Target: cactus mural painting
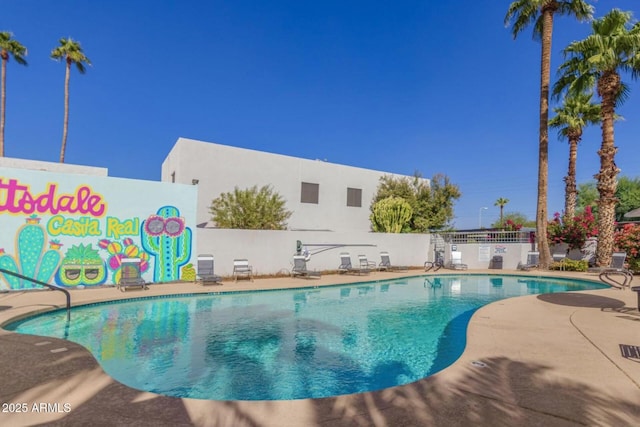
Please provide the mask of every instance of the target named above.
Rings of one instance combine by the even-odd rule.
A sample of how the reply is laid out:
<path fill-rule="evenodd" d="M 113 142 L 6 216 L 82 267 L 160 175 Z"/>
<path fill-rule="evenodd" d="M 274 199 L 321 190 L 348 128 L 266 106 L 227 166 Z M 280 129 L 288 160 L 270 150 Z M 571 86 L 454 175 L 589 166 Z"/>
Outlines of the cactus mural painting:
<path fill-rule="evenodd" d="M 105 261 L 100 256 L 97 249 L 93 249 L 91 244 L 85 245 L 81 244 L 77 245 L 73 245 L 68 249 L 56 274 L 55 279 L 57 284 L 65 287 L 84 286 L 93 286 L 105 283 L 107 276 Z"/>
<path fill-rule="evenodd" d="M 16 256 L 4 253 L 4 249 L 0 249 L 0 267 L 12 272 L 24 275 L 42 282 L 49 283 L 55 273 L 60 263 L 61 257 L 59 249 L 62 245 L 59 241 L 53 240 L 47 244 L 48 239 L 43 226 L 40 224 L 41 218 L 34 214 L 26 218 L 26 223 L 18 229 L 15 242 Z M 31 282 L 0 272 L 1 277 L 6 285 L 3 289 L 32 289 L 41 287 Z"/>
<path fill-rule="evenodd" d="M 150 215 L 141 225 L 141 240 L 143 249 L 155 259 L 153 279 L 156 282 L 178 281 L 181 267 L 189 262 L 191 255 L 192 233 L 190 228 L 186 227 L 185 219 L 179 216 L 180 212 L 175 206 L 162 206 L 154 215 Z"/>
<path fill-rule="evenodd" d="M 174 281 L 182 277 L 195 278 L 195 272 L 190 259 L 195 238 L 192 234 L 195 224 L 197 189 L 191 185 L 135 180 L 88 174 L 51 172 L 0 166 L 0 270 L 0 290 L 43 289 L 31 281 L 14 277 L 12 272 L 49 284 L 55 284 L 72 289 L 118 283 L 121 275 L 121 263 L 124 258 L 138 258 L 143 279 L 148 282 Z"/>

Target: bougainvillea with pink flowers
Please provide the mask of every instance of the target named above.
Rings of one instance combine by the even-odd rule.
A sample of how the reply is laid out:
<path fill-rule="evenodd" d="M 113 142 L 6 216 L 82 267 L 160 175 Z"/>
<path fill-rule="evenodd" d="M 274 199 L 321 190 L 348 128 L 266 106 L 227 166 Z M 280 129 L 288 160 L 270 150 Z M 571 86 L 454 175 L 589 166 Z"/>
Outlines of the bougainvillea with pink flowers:
<path fill-rule="evenodd" d="M 627 256 L 627 260 L 629 264 L 629 268 L 635 271 L 640 271 L 640 224 L 625 224 L 622 228 L 616 231 L 614 235 L 614 241 L 615 249 L 618 251 L 626 252 Z"/>
<path fill-rule="evenodd" d="M 588 238 L 597 236 L 598 232 L 596 219 L 591 210 L 591 207 L 587 206 L 583 212 L 570 219 L 562 218 L 560 213 L 555 213 L 553 218 L 548 225 L 548 239 L 551 244 L 560 244 L 564 243 L 568 244 L 569 249 L 581 249 Z"/>

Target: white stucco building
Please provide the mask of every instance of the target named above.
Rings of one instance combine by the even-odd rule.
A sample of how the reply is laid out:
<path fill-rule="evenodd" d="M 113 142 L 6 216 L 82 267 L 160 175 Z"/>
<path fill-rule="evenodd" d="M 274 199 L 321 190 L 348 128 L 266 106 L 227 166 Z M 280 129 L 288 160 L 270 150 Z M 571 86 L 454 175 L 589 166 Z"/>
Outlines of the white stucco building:
<path fill-rule="evenodd" d="M 161 181 L 198 185 L 198 196 L 196 222 L 202 224 L 210 221 L 209 205 L 222 193 L 233 191 L 234 187 L 241 189 L 269 185 L 286 200 L 286 208 L 293 212 L 288 221 L 288 229 L 293 230 L 363 231 L 370 230 L 370 204 L 376 192 L 380 177 L 394 174 L 354 167 L 228 146 L 183 138 L 179 138 L 162 165 Z"/>

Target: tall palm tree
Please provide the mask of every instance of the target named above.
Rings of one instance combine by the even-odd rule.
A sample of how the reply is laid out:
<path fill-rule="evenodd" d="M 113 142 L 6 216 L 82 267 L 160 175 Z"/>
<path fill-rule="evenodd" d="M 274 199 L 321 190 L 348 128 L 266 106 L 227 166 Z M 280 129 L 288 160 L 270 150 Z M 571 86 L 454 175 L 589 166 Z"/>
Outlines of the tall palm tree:
<path fill-rule="evenodd" d="M 60 45 L 53 49 L 51 53 L 51 58 L 59 61 L 64 59 L 66 63 L 65 86 L 65 107 L 63 127 L 63 133 L 60 157 L 60 163 L 64 163 L 68 130 L 69 106 L 69 85 L 71 65 L 74 64 L 80 73 L 84 74 L 86 70 L 84 64 L 91 65 L 90 61 L 85 55 L 81 47 L 79 42 L 75 41 L 70 38 L 63 38 L 59 40 Z"/>
<path fill-rule="evenodd" d="M 528 26 L 533 23 L 533 38 L 541 41 L 540 105 L 539 114 L 539 148 L 538 171 L 538 189 L 536 219 L 536 237 L 540 254 L 540 268 L 547 268 L 551 259 L 549 244 L 547 240 L 547 221 L 548 217 L 547 208 L 548 176 L 548 115 L 550 76 L 551 48 L 554 15 L 566 15 L 573 16 L 580 20 L 591 20 L 594 8 L 584 0 L 516 0 L 510 4 L 504 21 L 506 26 L 511 25 L 514 38 Z"/>
<path fill-rule="evenodd" d="M 12 56 L 18 64 L 27 66 L 27 63 L 24 57 L 27 53 L 27 49 L 21 43 L 14 39 L 12 39 L 12 34 L 8 32 L 0 32 L 0 57 L 2 61 L 1 71 L 0 96 L 0 157 L 4 157 L 4 144 L 6 105 L 6 69 L 7 63 Z"/>
<path fill-rule="evenodd" d="M 580 93 L 574 96 L 569 96 L 565 98 L 562 106 L 554 109 L 556 115 L 549 121 L 549 125 L 554 128 L 558 129 L 558 135 L 560 139 L 567 139 L 569 143 L 569 159 L 567 176 L 564 178 L 565 184 L 565 204 L 564 215 L 565 219 L 573 219 L 575 216 L 575 212 L 577 197 L 576 168 L 578 143 L 582 140 L 583 128 L 591 124 L 596 124 L 600 122 L 601 109 L 599 104 L 592 104 L 592 93 Z"/>
<path fill-rule="evenodd" d="M 600 157 L 600 171 L 595 175 L 599 195 L 598 204 L 598 242 L 596 254 L 596 261 L 599 266 L 609 266 L 613 249 L 617 180 L 616 176 L 620 172 L 615 163 L 614 129 L 615 109 L 628 97 L 629 89 L 621 80 L 620 72 L 630 72 L 634 80 L 640 73 L 640 23 L 632 24 L 632 13 L 614 9 L 608 14 L 592 23 L 592 34 L 582 40 L 572 42 L 564 51 L 567 60 L 560 68 L 561 76 L 554 88 L 554 94 L 559 94 L 566 90 L 571 94 L 581 93 L 597 87 L 597 93 L 601 100 L 602 140 L 601 147 L 598 153 Z"/>
<path fill-rule="evenodd" d="M 500 197 L 494 204 L 494 206 L 499 206 L 500 210 L 500 221 L 501 227 L 504 227 L 503 218 L 503 211 L 504 207 L 509 201 L 509 199 L 504 198 Z"/>

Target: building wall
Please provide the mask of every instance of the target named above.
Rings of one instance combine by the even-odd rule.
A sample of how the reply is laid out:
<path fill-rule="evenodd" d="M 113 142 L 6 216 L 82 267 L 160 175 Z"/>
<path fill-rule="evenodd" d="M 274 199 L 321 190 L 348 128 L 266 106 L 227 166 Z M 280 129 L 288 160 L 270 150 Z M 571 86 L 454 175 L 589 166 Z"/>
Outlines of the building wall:
<path fill-rule="evenodd" d="M 108 176 L 108 168 L 90 166 L 78 165 L 63 163 L 57 163 L 41 161 L 13 158 L 0 157 L 0 167 L 23 169 L 41 171 L 88 175 L 97 176 Z"/>
<path fill-rule="evenodd" d="M 234 187 L 242 189 L 258 186 L 270 185 L 287 201 L 287 209 L 294 212 L 288 221 L 288 229 L 296 230 L 369 231 L 370 204 L 376 192 L 380 177 L 389 173 L 281 155 L 180 138 L 162 164 L 162 181 L 189 184 L 197 180 L 198 198 L 196 220 L 198 224 L 208 222 L 211 217 L 209 209 L 212 200 L 219 197 L 221 193 L 233 191 Z M 301 182 L 319 184 L 319 204 L 301 203 Z M 347 187 L 362 190 L 361 207 L 347 207 Z"/>
<path fill-rule="evenodd" d="M 164 183 L 71 173 L 48 172 L 0 167 L 0 268 L 48 283 L 54 283 L 65 287 L 92 286 L 116 283 L 120 278 L 121 258 L 136 257 L 141 259 L 142 277 L 148 282 L 166 282 L 180 279 L 195 280 L 195 271 L 190 265 L 193 250 L 196 246 L 195 223 L 196 187 L 189 185 L 173 185 Z M 0 272 L 0 290 L 15 290 L 41 288 L 30 282 Z"/>
<path fill-rule="evenodd" d="M 198 254 L 213 254 L 215 264 L 215 273 L 222 276 L 232 276 L 233 259 L 248 259 L 254 270 L 254 274 L 264 275 L 290 272 L 293 264 L 293 256 L 296 251 L 296 241 L 299 239 L 312 256 L 307 266 L 311 270 L 323 271 L 336 270 L 340 264 L 340 252 L 350 253 L 353 266 L 358 265 L 358 254 L 366 255 L 369 261 L 380 262 L 380 251 L 389 251 L 391 261 L 394 265 L 413 266 L 423 266 L 428 254 L 430 234 L 393 234 L 356 231 L 336 232 L 284 230 L 280 231 L 264 230 L 242 230 L 207 228 L 197 228 L 198 240 L 197 247 Z"/>

